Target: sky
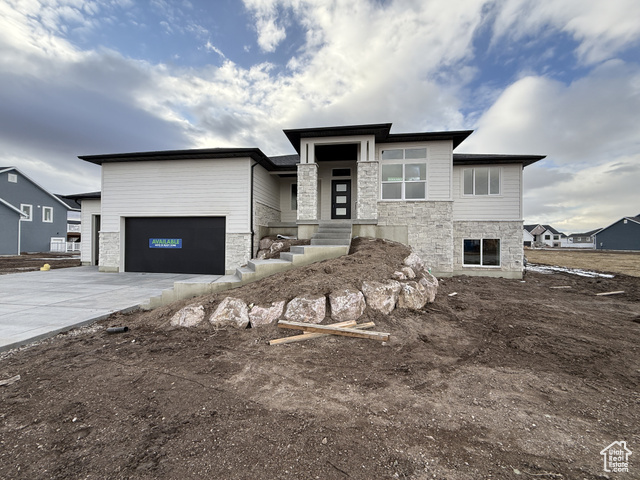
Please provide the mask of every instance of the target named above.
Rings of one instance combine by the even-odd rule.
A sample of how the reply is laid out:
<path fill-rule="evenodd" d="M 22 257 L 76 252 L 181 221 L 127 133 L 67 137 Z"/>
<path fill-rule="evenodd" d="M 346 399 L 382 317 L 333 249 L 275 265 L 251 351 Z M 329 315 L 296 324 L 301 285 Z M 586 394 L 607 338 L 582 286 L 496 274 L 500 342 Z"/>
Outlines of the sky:
<path fill-rule="evenodd" d="M 524 223 L 547 223 L 566 233 L 586 232 L 640 212 L 640 0 L 625 0 L 232 0 L 1 0 L 0 5 L 0 166 L 14 166 L 53 193 L 69 194 L 100 190 L 100 167 L 77 159 L 78 155 L 216 147 L 258 147 L 269 156 L 295 153 L 282 129 L 393 122 L 392 133 L 472 129 L 474 133 L 455 150 L 461 153 L 541 154 L 548 157 L 524 170 Z"/>

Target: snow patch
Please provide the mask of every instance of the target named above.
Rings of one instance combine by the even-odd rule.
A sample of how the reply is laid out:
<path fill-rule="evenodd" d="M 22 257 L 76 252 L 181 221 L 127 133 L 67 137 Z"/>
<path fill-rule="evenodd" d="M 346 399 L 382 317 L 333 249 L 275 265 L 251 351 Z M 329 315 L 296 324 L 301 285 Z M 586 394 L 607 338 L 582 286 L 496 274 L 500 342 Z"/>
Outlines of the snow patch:
<path fill-rule="evenodd" d="M 531 272 L 535 272 L 545 274 L 562 273 L 566 273 L 586 277 L 593 278 L 597 277 L 608 278 L 614 278 L 614 275 L 579 269 L 573 269 L 564 267 L 554 266 L 550 266 L 533 264 L 529 263 L 526 267 L 526 271 Z"/>

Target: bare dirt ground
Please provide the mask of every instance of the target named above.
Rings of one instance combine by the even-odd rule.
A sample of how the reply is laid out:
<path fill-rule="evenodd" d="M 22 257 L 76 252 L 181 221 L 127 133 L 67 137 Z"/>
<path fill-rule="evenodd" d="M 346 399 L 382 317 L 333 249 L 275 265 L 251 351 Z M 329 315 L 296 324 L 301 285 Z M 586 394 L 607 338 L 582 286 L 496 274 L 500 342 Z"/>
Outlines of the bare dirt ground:
<path fill-rule="evenodd" d="M 640 252 L 619 252 L 594 250 L 538 249 L 525 249 L 525 255 L 528 260 L 533 263 L 591 270 L 610 273 L 620 273 L 637 277 L 640 277 Z"/>
<path fill-rule="evenodd" d="M 640 278 L 622 275 L 599 279 L 563 274 L 527 274 L 524 281 L 460 276 L 442 280 L 436 301 L 418 312 L 397 309 L 389 317 L 367 310 L 361 321 L 375 321 L 378 330 L 392 333 L 389 343 L 342 337 L 328 337 L 280 346 L 267 346 L 266 341 L 294 333 L 273 326 L 244 330 L 216 330 L 209 324 L 190 329 L 171 328 L 167 321 L 184 302 L 150 312 L 116 315 L 101 324 L 0 356 L 0 380 L 19 375 L 21 380 L 0 388 L 0 478 L 78 478 L 371 479 L 394 478 L 429 479 L 562 479 L 639 478 L 640 426 Z M 198 299 L 210 313 L 224 295 L 232 294 L 250 301 L 287 300 L 302 292 L 320 293 L 367 278 L 387 278 L 408 251 L 401 245 L 363 239 L 355 242 L 351 255 L 286 272 L 231 292 Z M 600 451 L 616 440 L 625 440 L 632 452 L 629 474 L 604 473 Z M 108 336 L 105 326 L 128 325 L 130 332 Z M 594 294 L 623 289 L 625 294 L 601 297 Z"/>
<path fill-rule="evenodd" d="M 52 269 L 73 267 L 81 265 L 79 254 L 55 253 L 32 253 L 28 254 L 23 254 L 19 256 L 0 256 L 0 274 L 16 273 L 39 270 L 45 264 L 49 264 Z"/>

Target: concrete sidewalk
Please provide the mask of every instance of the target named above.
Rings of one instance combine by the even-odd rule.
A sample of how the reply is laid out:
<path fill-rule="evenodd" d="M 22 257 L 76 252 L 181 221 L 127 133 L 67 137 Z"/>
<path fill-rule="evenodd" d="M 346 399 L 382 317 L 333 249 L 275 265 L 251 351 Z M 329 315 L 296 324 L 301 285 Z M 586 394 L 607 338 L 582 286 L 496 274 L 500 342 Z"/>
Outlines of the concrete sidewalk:
<path fill-rule="evenodd" d="M 172 288 L 175 281 L 214 281 L 221 277 L 213 275 L 209 276 L 181 274 L 129 273 L 99 273 L 96 266 L 80 267 L 4 275 L 0 275 L 0 352 L 49 337 L 78 326 L 86 325 L 106 317 L 115 312 L 129 310 L 149 301 L 150 297 L 160 295 L 164 289 Z"/>

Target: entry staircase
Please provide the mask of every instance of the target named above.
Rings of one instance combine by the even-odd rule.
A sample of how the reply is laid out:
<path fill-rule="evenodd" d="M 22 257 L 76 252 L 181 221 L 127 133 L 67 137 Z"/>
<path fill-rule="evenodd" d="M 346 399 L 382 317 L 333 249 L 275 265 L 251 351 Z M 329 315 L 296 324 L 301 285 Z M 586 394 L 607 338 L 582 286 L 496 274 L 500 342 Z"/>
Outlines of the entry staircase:
<path fill-rule="evenodd" d="M 352 223 L 340 222 L 320 223 L 318 230 L 311 238 L 310 245 L 292 246 L 289 252 L 280 253 L 280 259 L 252 259 L 244 266 L 238 267 L 233 275 L 224 275 L 212 283 L 205 275 L 200 282 L 197 277 L 188 281 L 175 282 L 174 287 L 163 291 L 161 295 L 151 298 L 148 304 L 140 306 L 144 309 L 151 310 L 187 298 L 224 291 L 251 283 L 280 272 L 348 254 L 350 247 L 352 235 Z"/>

